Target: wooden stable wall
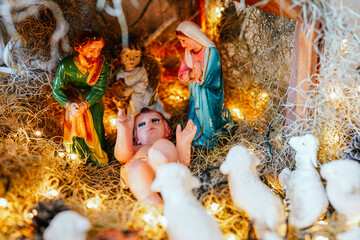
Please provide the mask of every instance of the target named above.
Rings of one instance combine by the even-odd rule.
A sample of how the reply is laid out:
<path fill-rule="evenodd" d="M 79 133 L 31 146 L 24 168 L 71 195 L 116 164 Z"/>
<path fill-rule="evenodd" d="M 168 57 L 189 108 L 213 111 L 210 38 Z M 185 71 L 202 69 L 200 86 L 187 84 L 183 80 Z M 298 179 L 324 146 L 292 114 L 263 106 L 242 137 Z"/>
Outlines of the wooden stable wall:
<path fill-rule="evenodd" d="M 293 20 L 297 21 L 295 35 L 294 47 L 292 65 L 292 72 L 289 84 L 289 87 L 296 88 L 296 91 L 289 91 L 288 100 L 287 107 L 286 118 L 287 120 L 285 124 L 287 124 L 293 121 L 305 118 L 308 114 L 308 109 L 306 109 L 306 104 L 307 92 L 313 88 L 314 84 L 308 82 L 300 84 L 304 79 L 308 79 L 312 76 L 311 81 L 315 84 L 317 80 L 312 77 L 317 70 L 318 57 L 314 49 L 315 40 L 317 36 L 318 25 L 312 30 L 306 29 L 305 33 L 302 31 L 303 25 L 303 21 L 301 13 L 301 8 L 291 8 L 292 4 L 293 4 L 291 0 L 269 0 L 265 5 L 262 1 L 256 0 L 245 0 L 245 4 L 282 16 L 293 19 Z"/>
<path fill-rule="evenodd" d="M 256 7 L 265 11 L 269 12 L 292 19 L 296 21 L 301 21 L 299 17 L 301 15 L 299 14 L 301 9 L 299 7 L 295 8 L 291 8 L 292 4 L 293 4 L 291 0 L 271 0 L 267 1 L 261 0 L 245 0 L 245 4 L 251 6 Z"/>

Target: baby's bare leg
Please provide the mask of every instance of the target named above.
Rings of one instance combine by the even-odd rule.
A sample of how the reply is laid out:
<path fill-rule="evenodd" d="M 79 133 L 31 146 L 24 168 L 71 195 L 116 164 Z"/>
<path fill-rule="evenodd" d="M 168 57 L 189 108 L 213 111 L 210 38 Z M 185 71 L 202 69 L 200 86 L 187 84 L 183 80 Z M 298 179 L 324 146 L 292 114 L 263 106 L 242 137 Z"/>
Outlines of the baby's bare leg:
<path fill-rule="evenodd" d="M 163 165 L 169 162 L 175 162 L 178 160 L 177 155 L 177 151 L 175 145 L 170 141 L 166 139 L 158 139 L 152 146 L 149 150 L 148 153 L 148 158 L 149 164 L 153 169 L 156 173 L 156 169 L 162 165 Z"/>
<path fill-rule="evenodd" d="M 151 191 L 150 187 L 155 177 L 155 173 L 150 165 L 146 162 L 141 160 L 135 159 L 126 164 L 124 171 L 125 171 L 126 179 L 130 189 L 134 195 L 138 200 L 151 205 L 158 206 L 162 204 L 162 200 L 160 196 L 156 193 Z"/>

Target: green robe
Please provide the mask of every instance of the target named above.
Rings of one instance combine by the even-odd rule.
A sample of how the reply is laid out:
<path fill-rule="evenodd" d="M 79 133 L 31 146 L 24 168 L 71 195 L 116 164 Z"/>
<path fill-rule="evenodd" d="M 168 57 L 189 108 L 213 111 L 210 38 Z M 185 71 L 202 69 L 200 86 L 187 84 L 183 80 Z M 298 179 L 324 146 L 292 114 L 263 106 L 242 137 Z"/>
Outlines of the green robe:
<path fill-rule="evenodd" d="M 89 85 L 87 82 L 88 73 L 82 74 L 75 64 L 74 60 L 74 56 L 68 56 L 61 61 L 58 67 L 53 84 L 52 94 L 55 99 L 64 107 L 70 99 L 67 94 L 66 90 L 72 87 L 77 89 L 81 95 L 83 100 L 89 101 L 89 107 L 93 120 L 95 129 L 103 150 L 105 146 L 105 132 L 103 122 L 104 108 L 104 102 L 103 98 L 107 89 L 109 68 L 106 60 L 104 63 L 99 77 L 97 81 L 94 85 Z M 73 143 L 67 146 L 68 152 L 80 154 L 81 158 L 89 156 L 91 160 L 91 152 L 83 138 L 76 137 Z"/>

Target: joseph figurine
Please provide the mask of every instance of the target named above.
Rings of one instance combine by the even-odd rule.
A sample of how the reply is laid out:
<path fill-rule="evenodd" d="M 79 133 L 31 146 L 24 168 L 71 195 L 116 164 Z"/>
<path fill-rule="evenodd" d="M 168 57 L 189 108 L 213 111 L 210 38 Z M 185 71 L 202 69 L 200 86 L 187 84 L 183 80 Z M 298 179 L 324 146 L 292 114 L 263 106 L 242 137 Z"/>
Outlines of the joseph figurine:
<path fill-rule="evenodd" d="M 103 122 L 104 108 L 104 102 L 103 98 L 107 88 L 109 68 L 104 56 L 100 53 L 105 44 L 104 40 L 100 34 L 92 30 L 86 29 L 78 36 L 74 48 L 78 54 L 74 56 L 69 56 L 63 59 L 58 66 L 53 85 L 52 94 L 59 104 L 64 107 L 64 143 L 68 154 L 76 154 L 79 158 L 87 160 L 87 163 L 94 163 L 100 167 L 108 165 L 108 157 L 104 150 L 105 142 L 105 134 Z"/>

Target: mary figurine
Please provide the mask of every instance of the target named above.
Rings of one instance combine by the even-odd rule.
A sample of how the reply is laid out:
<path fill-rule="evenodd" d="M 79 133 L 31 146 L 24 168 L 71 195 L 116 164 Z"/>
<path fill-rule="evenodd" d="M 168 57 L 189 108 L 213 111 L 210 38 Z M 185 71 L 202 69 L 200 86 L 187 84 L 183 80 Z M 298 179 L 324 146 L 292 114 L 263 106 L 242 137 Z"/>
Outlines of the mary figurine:
<path fill-rule="evenodd" d="M 222 134 L 233 125 L 230 113 L 228 109 L 223 109 L 224 94 L 222 68 L 219 54 L 215 45 L 195 23 L 188 21 L 184 21 L 176 28 L 176 34 L 181 44 L 185 49 L 185 53 L 182 58 L 181 64 L 178 72 L 178 76 L 181 83 L 188 84 L 190 91 L 189 116 L 197 127 L 197 132 L 194 139 L 193 144 L 208 147 L 213 147 L 218 141 L 218 136 Z"/>

